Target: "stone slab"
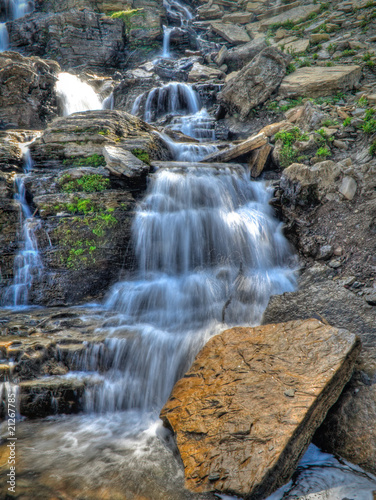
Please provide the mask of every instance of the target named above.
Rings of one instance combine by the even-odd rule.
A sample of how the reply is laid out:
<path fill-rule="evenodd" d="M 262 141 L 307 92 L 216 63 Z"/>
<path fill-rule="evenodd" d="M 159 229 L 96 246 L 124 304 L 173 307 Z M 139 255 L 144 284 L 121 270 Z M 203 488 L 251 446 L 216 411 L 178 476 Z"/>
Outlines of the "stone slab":
<path fill-rule="evenodd" d="M 213 31 L 222 37 L 230 43 L 235 44 L 246 43 L 252 41 L 247 32 L 242 26 L 238 26 L 232 23 L 212 22 L 211 25 Z"/>
<path fill-rule="evenodd" d="M 339 91 L 347 91 L 352 89 L 358 85 L 361 77 L 361 67 L 356 65 L 339 65 L 330 67 L 308 67 L 300 68 L 294 72 L 284 77 L 279 89 L 279 95 L 285 97 L 301 96 L 314 98 L 317 97 L 331 95 Z"/>
<path fill-rule="evenodd" d="M 315 13 L 319 13 L 320 9 L 320 4 L 315 5 L 311 5 L 306 5 L 297 7 L 289 10 L 278 15 L 261 21 L 259 26 L 261 31 L 267 31 L 271 26 L 276 25 L 282 24 L 288 21 L 293 21 L 291 22 L 297 23 L 301 21 L 305 21 L 309 16 Z"/>
<path fill-rule="evenodd" d="M 299 459 L 309 444 L 314 432 L 338 397 L 351 374 L 360 349 L 360 340 L 348 331 L 336 329 L 313 318 L 252 328 L 236 327 L 212 338 L 197 356 L 190 370 L 177 382 L 168 401 L 161 412 L 162 421 L 175 432 L 177 445 L 185 468 L 186 487 L 197 493 L 213 491 L 254 499 L 264 499 L 291 477 Z"/>

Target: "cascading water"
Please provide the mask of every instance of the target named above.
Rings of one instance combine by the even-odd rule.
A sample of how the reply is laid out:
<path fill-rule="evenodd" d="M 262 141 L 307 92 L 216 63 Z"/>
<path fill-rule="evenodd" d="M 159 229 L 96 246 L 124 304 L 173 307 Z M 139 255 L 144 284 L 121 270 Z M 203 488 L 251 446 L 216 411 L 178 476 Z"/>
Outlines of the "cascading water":
<path fill-rule="evenodd" d="M 86 391 L 86 409 L 99 412 L 129 409 L 158 410 L 167 399 L 173 384 L 189 366 L 198 350 L 211 335 L 232 324 L 258 324 L 271 294 L 294 290 L 294 272 L 288 265 L 290 256 L 289 247 L 281 232 L 281 225 L 273 217 L 268 203 L 269 195 L 263 183 L 250 183 L 243 167 L 217 169 L 200 167 L 162 169 L 154 175 L 148 193 L 140 205 L 133 226 L 133 239 L 139 266 L 138 276 L 133 280 L 119 283 L 110 291 L 106 306 L 119 314 L 99 332 L 106 333 L 108 337 L 101 352 L 95 347 L 89 357 L 86 352 L 81 360 L 76 360 L 75 369 L 82 371 L 106 366 L 101 384 L 94 385 Z"/>
<path fill-rule="evenodd" d="M 183 26 L 188 23 L 189 20 L 193 19 L 193 15 L 189 7 L 185 5 L 177 0 L 164 0 L 163 5 L 167 11 L 167 15 L 176 21 L 180 21 L 180 25 Z M 163 48 L 162 57 L 167 58 L 171 58 L 170 47 L 170 42 L 171 34 L 174 28 L 163 25 Z"/>
<path fill-rule="evenodd" d="M 12 284 L 5 290 L 2 302 L 4 306 L 20 306 L 27 305 L 29 292 L 33 282 L 41 278 L 43 266 L 40 256 L 35 232 L 39 225 L 39 221 L 34 218 L 26 198 L 26 192 L 24 178 L 32 167 L 32 161 L 29 149 L 29 143 L 23 146 L 24 169 L 25 175 L 16 177 L 15 181 L 16 191 L 15 198 L 21 206 L 20 217 L 20 223 L 22 227 L 20 242 L 21 248 L 17 254 L 14 261 L 14 279 Z"/>
<path fill-rule="evenodd" d="M 56 92 L 62 107 L 63 116 L 67 116 L 73 113 L 90 110 L 97 110 L 103 108 L 103 104 L 94 90 L 90 85 L 82 81 L 74 75 L 67 73 L 59 73 L 58 80 L 56 83 Z"/>
<path fill-rule="evenodd" d="M 183 83 L 175 82 L 171 82 L 160 87 L 152 89 L 148 94 L 145 105 L 144 118 L 145 122 L 150 122 L 154 121 L 158 118 L 169 113 L 174 114 L 193 114 L 198 112 L 201 106 L 197 95 L 190 85 Z"/>
<path fill-rule="evenodd" d="M 0 23 L 0 52 L 7 50 L 9 46 L 9 40 L 6 22 L 20 18 L 31 12 L 34 8 L 34 2 L 30 0 L 31 1 L 19 0 L 4 0 L 5 5 L 6 19 L 5 23 Z"/>

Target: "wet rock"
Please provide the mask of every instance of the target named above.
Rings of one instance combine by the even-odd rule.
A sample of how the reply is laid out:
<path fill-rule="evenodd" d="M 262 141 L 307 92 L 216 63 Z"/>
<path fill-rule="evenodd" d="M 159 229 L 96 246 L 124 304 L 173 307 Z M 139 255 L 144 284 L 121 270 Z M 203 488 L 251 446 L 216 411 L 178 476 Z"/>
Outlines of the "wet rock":
<path fill-rule="evenodd" d="M 314 432 L 338 397 L 351 374 L 360 348 L 360 342 L 355 335 L 312 319 L 252 328 L 236 327 L 212 338 L 198 355 L 190 370 L 178 381 L 161 413 L 163 423 L 174 431 L 185 470 L 186 486 L 196 492 L 214 491 L 258 499 L 265 498 L 290 478 L 300 457 L 307 447 Z"/>
<path fill-rule="evenodd" d="M 267 138 L 265 134 L 261 132 L 236 145 L 229 148 L 221 151 L 215 152 L 205 157 L 202 161 L 205 162 L 217 162 L 219 161 L 224 162 L 232 160 L 251 152 L 266 145 L 267 143 Z"/>
<path fill-rule="evenodd" d="M 279 95 L 283 97 L 295 97 L 299 96 L 310 97 L 319 97 L 334 94 L 340 91 L 344 92 L 356 88 L 359 83 L 361 76 L 361 70 L 360 66 L 333 66 L 331 67 L 308 67 L 300 68 L 294 72 L 286 76 L 282 82 L 279 91 Z"/>
<path fill-rule="evenodd" d="M 55 89 L 56 77 L 60 70 L 59 65 L 53 61 L 48 61 L 35 57 L 25 57 L 14 52 L 2 52 L 0 56 L 0 85 L 1 89 L 0 100 L 0 128 L 19 128 L 40 129 L 45 127 L 48 121 L 57 116 L 57 103 Z"/>
<path fill-rule="evenodd" d="M 59 13 L 44 14 L 34 13 L 11 22 L 8 26 L 10 47 L 27 55 L 35 55 L 52 58 L 60 63 L 63 68 L 67 69 L 79 66 L 93 69 L 102 72 L 107 68 L 112 68 L 122 66 L 126 60 L 127 56 L 125 52 L 126 42 L 125 29 L 123 21 L 85 10 L 78 10 L 73 9 Z"/>
<path fill-rule="evenodd" d="M 263 171 L 268 159 L 270 153 L 273 147 L 269 144 L 265 144 L 265 145 L 252 152 L 251 158 L 248 163 L 252 177 L 255 178 L 259 177 Z"/>
<path fill-rule="evenodd" d="M 238 73 L 237 77 L 227 82 L 222 90 L 218 95 L 218 101 L 226 110 L 230 114 L 238 113 L 241 120 L 245 120 L 249 116 L 252 109 L 262 103 L 266 101 L 281 82 L 286 72 L 286 68 L 289 57 L 284 54 L 276 48 L 269 47 L 265 49 L 249 63 Z"/>

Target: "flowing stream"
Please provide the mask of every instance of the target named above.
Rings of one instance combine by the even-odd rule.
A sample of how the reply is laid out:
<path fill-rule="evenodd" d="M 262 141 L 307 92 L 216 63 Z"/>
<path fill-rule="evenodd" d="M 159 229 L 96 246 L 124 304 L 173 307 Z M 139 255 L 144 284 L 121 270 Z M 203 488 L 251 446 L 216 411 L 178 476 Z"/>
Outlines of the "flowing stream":
<path fill-rule="evenodd" d="M 271 295 L 295 290 L 295 259 L 269 204 L 271 194 L 265 182 L 252 182 L 246 169 L 237 165 L 219 167 L 189 166 L 186 162 L 199 160 L 217 149 L 212 121 L 191 86 L 181 82 L 171 82 L 149 92 L 145 101 L 144 119 L 150 122 L 171 114 L 169 128 L 191 137 L 198 142 L 176 142 L 165 134 L 161 134 L 176 160 L 182 164 L 159 169 L 151 175 L 148 188 L 136 211 L 132 236 L 139 269 L 131 279 L 119 282 L 109 290 L 104 305 L 92 304 L 93 313 L 103 318 L 96 332 L 105 341 L 87 344 L 86 349 L 64 358 L 71 371 L 61 378 L 85 380 L 84 413 L 76 416 L 59 416 L 39 421 L 18 423 L 19 491 L 26 498 L 78 498 L 145 498 L 152 500 L 198 499 L 183 487 L 183 474 L 170 433 L 161 426 L 158 415 L 174 384 L 189 367 L 197 353 L 209 338 L 232 325 L 258 325 Z M 292 481 L 273 494 L 269 500 L 305 498 L 311 500 L 342 500 L 346 497 L 359 500 L 372 500 L 376 478 L 345 462 L 322 453 L 311 444 Z M 21 176 L 17 181 L 17 191 L 23 218 L 23 247 L 16 259 L 14 284 L 7 290 L 9 305 L 25 304 L 33 278 L 42 268 L 33 231 L 36 224 L 26 200 L 24 183 Z M 63 114 L 111 106 L 111 98 L 103 104 L 91 87 L 72 75 L 61 73 L 57 85 Z M 193 17 L 189 8 L 176 0 L 165 2 L 169 16 L 183 24 Z M 170 52 L 168 27 L 165 31 L 164 50 L 166 58 Z M 26 171 L 31 168 L 31 159 L 25 149 Z M 139 112 L 142 95 L 135 102 L 133 112 Z M 8 386 L 0 386 L 0 401 Z"/>

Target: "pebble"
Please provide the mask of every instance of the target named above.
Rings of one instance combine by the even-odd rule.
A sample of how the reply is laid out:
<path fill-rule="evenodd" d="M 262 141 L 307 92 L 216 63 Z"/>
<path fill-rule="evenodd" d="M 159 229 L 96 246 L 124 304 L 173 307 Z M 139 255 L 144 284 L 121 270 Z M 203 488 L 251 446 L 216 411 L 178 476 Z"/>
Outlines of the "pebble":
<path fill-rule="evenodd" d="M 341 262 L 340 260 L 336 260 L 334 259 L 330 261 L 328 265 L 330 265 L 328 266 L 334 269 L 338 269 L 337 268 L 341 267 Z"/>
<path fill-rule="evenodd" d="M 296 390 L 291 388 L 287 390 L 284 393 L 285 396 L 290 397 L 294 397 L 295 395 Z"/>

